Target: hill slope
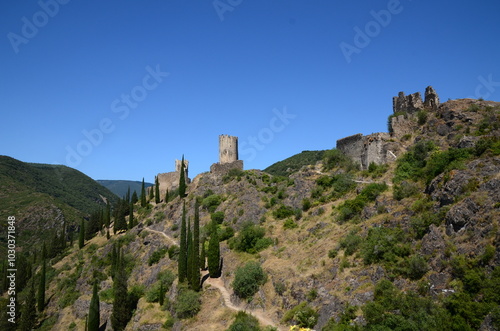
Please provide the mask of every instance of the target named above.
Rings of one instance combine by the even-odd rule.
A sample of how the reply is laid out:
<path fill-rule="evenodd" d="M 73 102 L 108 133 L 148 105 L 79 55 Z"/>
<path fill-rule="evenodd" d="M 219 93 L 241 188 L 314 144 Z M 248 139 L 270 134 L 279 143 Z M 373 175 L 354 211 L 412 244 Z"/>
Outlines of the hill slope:
<path fill-rule="evenodd" d="M 142 182 L 140 181 L 118 180 L 95 180 L 100 184 L 108 189 L 119 197 L 123 197 L 127 194 L 129 187 L 132 194 L 135 190 L 139 196 L 140 192 L 141 194 Z M 145 186 L 146 188 L 154 185 L 155 184 L 145 182 Z"/>
<path fill-rule="evenodd" d="M 257 170 L 230 173 L 224 176 L 202 173 L 189 184 L 186 198 L 142 207 L 136 204 L 134 217 L 138 224 L 125 233 L 114 234 L 109 240 L 103 235 L 97 235 L 80 250 L 75 246 L 58 262 L 51 265 L 53 277 L 48 286 L 51 299 L 45 311 L 44 327 L 62 331 L 70 326 L 83 329 L 92 291 L 92 275 L 98 279 L 101 293 L 101 322 L 110 325 L 113 300 L 111 295 L 113 247 L 121 246 L 126 265 L 129 290 L 138 300 L 126 329 L 225 330 L 238 318 L 234 311 L 243 309 L 264 323 L 286 331 L 292 325 L 308 326 L 317 330 L 389 330 L 398 328 L 412 330 L 494 330 L 500 323 L 500 104 L 470 100 L 452 100 L 427 113 L 425 120 L 409 114 L 406 123 L 412 132 L 394 140 L 403 151 L 395 162 L 360 171 L 335 150 L 320 166 L 304 167 L 287 177 L 276 176 Z M 208 238 L 212 230 L 207 224 L 216 219 L 223 263 L 222 277 L 205 282 L 199 295 L 191 293 L 176 280 L 180 224 L 184 203 L 189 217 L 193 221 L 195 201 L 200 202 L 201 238 Z M 253 261 L 261 267 L 266 276 L 263 284 L 249 281 L 254 294 L 245 298 L 235 289 L 242 284 L 240 268 Z M 165 304 L 159 306 L 157 294 L 161 285 L 166 292 Z"/>
<path fill-rule="evenodd" d="M 324 155 L 324 151 L 303 151 L 300 153 L 292 156 L 284 160 L 275 163 L 263 170 L 270 174 L 278 176 L 288 176 L 299 170 L 304 166 L 313 165 L 322 160 Z"/>
<path fill-rule="evenodd" d="M 64 221 L 71 225 L 79 222 L 82 216 L 88 215 L 99 207 L 104 205 L 104 201 L 108 200 L 112 203 L 118 198 L 113 193 L 89 177 L 74 169 L 65 166 L 41 164 L 25 163 L 6 156 L 0 156 L 0 218 L 5 220 L 9 216 L 15 216 L 17 220 L 17 234 L 21 241 L 25 240 L 38 241 L 46 237 L 47 231 L 57 226 L 61 226 Z M 5 240 L 4 222 L 2 222 L 1 240 Z M 6 248 L 3 244 L 1 249 Z"/>

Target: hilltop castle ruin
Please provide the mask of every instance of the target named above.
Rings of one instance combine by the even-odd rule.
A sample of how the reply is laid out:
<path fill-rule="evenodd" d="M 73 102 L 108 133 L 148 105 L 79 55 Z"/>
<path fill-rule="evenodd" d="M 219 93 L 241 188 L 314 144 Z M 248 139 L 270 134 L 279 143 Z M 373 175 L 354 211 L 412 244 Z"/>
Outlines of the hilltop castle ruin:
<path fill-rule="evenodd" d="M 210 173 L 215 174 L 225 174 L 232 169 L 236 169 L 243 170 L 243 161 L 238 159 L 238 137 L 226 135 L 219 135 L 219 162 L 211 165 L 210 169 Z"/>
<path fill-rule="evenodd" d="M 173 172 L 161 173 L 157 174 L 160 191 L 160 196 L 163 197 L 165 196 L 167 190 L 171 192 L 176 189 L 179 185 L 180 175 L 181 171 L 182 161 L 175 159 L 175 171 Z M 188 177 L 188 169 L 189 161 L 184 160 L 185 174 L 186 184 L 190 184 L 190 180 Z M 154 186 L 150 187 L 153 188 Z"/>
<path fill-rule="evenodd" d="M 424 99 L 423 101 L 420 92 L 418 92 L 405 96 L 404 92 L 399 92 L 397 97 L 393 97 L 393 115 L 390 119 L 391 133 L 380 132 L 365 136 L 361 134 L 357 134 L 337 140 L 336 144 L 336 148 L 344 153 L 360 164 L 362 169 L 367 169 L 370 163 L 383 164 L 395 161 L 400 144 L 391 140 L 392 137 L 400 138 L 405 135 L 414 132 L 415 125 L 416 121 L 414 117 L 417 112 L 424 109 L 436 110 L 439 105 L 439 97 L 432 87 L 428 86 L 425 91 Z"/>

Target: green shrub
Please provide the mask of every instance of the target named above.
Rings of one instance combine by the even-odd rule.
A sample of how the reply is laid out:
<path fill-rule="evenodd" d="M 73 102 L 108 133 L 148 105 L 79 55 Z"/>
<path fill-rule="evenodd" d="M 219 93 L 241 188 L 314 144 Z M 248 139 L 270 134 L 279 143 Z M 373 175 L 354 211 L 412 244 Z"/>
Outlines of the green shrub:
<path fill-rule="evenodd" d="M 238 311 L 235 320 L 226 331 L 260 331 L 259 323 L 257 319 L 253 316 L 242 311 Z"/>
<path fill-rule="evenodd" d="M 197 292 L 190 289 L 183 288 L 179 290 L 176 301 L 174 304 L 174 309 L 178 317 L 182 319 L 187 318 L 193 317 L 200 311 L 201 307 L 200 294 Z"/>
<path fill-rule="evenodd" d="M 406 153 L 397 159 L 394 180 L 396 184 L 404 180 L 408 180 L 419 181 L 421 176 L 422 169 L 426 166 L 426 159 L 431 151 L 435 150 L 436 147 L 434 142 L 430 141 L 420 141 L 415 145 Z"/>
<path fill-rule="evenodd" d="M 168 253 L 169 259 L 174 260 L 176 261 L 178 257 L 180 249 L 179 246 L 175 245 L 173 245 L 168 248 Z"/>
<path fill-rule="evenodd" d="M 441 222 L 440 215 L 435 213 L 431 211 L 427 211 L 420 214 L 410 219 L 410 224 L 412 228 L 415 239 L 421 239 L 428 231 L 431 224 L 439 226 Z"/>
<path fill-rule="evenodd" d="M 307 198 L 306 198 L 302 200 L 302 210 L 304 211 L 308 211 L 311 207 L 311 201 Z"/>
<path fill-rule="evenodd" d="M 418 125 L 424 125 L 427 121 L 428 116 L 428 112 L 425 110 L 421 110 L 417 112 L 417 119 Z"/>
<path fill-rule="evenodd" d="M 292 207 L 284 205 L 280 205 L 274 212 L 273 210 L 273 216 L 278 219 L 284 219 L 288 217 L 292 216 L 295 214 L 295 210 Z"/>
<path fill-rule="evenodd" d="M 284 283 L 280 281 L 278 281 L 274 283 L 274 288 L 277 294 L 279 295 L 283 295 L 286 290 L 286 287 Z"/>
<path fill-rule="evenodd" d="M 287 219 L 284 223 L 283 225 L 284 229 L 293 229 L 298 227 L 297 223 L 293 220 L 291 219 Z"/>
<path fill-rule="evenodd" d="M 414 280 L 418 280 L 422 278 L 429 269 L 429 267 L 426 260 L 423 256 L 419 255 L 413 255 L 406 259 L 407 268 L 406 271 L 406 276 L 411 279 Z"/>
<path fill-rule="evenodd" d="M 218 231 L 219 241 L 221 242 L 229 239 L 233 237 L 234 237 L 235 231 L 231 226 L 225 226 L 227 227 L 223 227 L 219 233 Z"/>
<path fill-rule="evenodd" d="M 331 249 L 330 251 L 329 249 L 328 256 L 328 257 L 332 259 L 336 257 L 338 253 L 338 249 Z"/>
<path fill-rule="evenodd" d="M 375 227 L 369 229 L 368 235 L 361 245 L 361 255 L 365 264 L 369 264 L 382 261 L 391 262 L 395 262 L 398 257 L 404 257 L 410 254 L 409 244 L 404 244 L 406 240 L 404 232 L 398 228 L 393 229 L 384 227 Z"/>
<path fill-rule="evenodd" d="M 259 263 L 254 261 L 247 262 L 243 267 L 237 268 L 234 280 L 232 284 L 235 294 L 241 298 L 248 298 L 253 296 L 259 289 L 259 287 L 265 283 L 267 278 L 264 272 Z"/>
<path fill-rule="evenodd" d="M 212 194 L 203 199 L 201 203 L 201 206 L 208 210 L 210 213 L 214 213 L 217 208 L 222 202 L 222 197 L 216 194 Z"/>
<path fill-rule="evenodd" d="M 272 240 L 269 238 L 264 238 L 265 232 L 264 228 L 254 224 L 250 222 L 246 222 L 237 236 L 233 238 L 229 241 L 229 247 L 238 251 L 242 251 L 247 252 L 252 254 L 257 252 L 267 247 L 272 244 Z"/>
<path fill-rule="evenodd" d="M 417 184 L 413 182 L 404 180 L 399 183 L 400 184 L 395 184 L 393 187 L 393 198 L 399 201 L 405 198 L 407 198 L 418 194 L 420 190 Z"/>
<path fill-rule="evenodd" d="M 167 254 L 168 250 L 166 247 L 163 247 L 153 252 L 153 254 L 149 257 L 148 261 L 148 265 L 151 266 L 154 264 L 158 263 L 160 260 L 161 259 Z"/>
<path fill-rule="evenodd" d="M 324 155 L 324 163 L 323 165 L 325 170 L 330 170 L 339 167 L 345 169 L 347 172 L 359 170 L 359 164 L 355 162 L 349 157 L 344 154 L 340 151 L 336 149 L 327 150 Z"/>
<path fill-rule="evenodd" d="M 222 224 L 224 220 L 225 215 L 224 212 L 220 211 L 217 211 L 211 214 L 211 220 L 217 223 L 218 224 Z"/>
<path fill-rule="evenodd" d="M 313 328 L 317 323 L 319 315 L 317 311 L 308 305 L 307 302 L 303 302 L 286 312 L 281 321 L 284 323 L 292 322 L 294 324 L 304 328 Z"/>
<path fill-rule="evenodd" d="M 358 248 L 362 241 L 362 238 L 356 234 L 356 231 L 350 231 L 349 234 L 340 241 L 340 247 L 344 250 L 346 255 L 348 256 L 353 254 Z"/>

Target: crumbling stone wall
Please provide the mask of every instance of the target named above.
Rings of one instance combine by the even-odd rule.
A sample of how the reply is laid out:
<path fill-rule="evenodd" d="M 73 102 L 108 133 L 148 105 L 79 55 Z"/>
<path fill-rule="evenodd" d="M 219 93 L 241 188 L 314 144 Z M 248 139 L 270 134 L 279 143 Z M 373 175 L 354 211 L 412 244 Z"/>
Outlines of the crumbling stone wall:
<path fill-rule="evenodd" d="M 175 167 L 176 171 L 172 172 L 162 173 L 157 174 L 159 185 L 161 199 L 165 196 L 167 189 L 171 192 L 176 189 L 179 185 L 181 165 L 182 161 L 180 160 L 175 160 Z M 185 170 L 185 174 L 186 184 L 190 184 L 190 180 L 188 177 L 188 169 L 189 161 L 184 160 Z M 154 186 L 150 187 L 154 189 Z"/>
<path fill-rule="evenodd" d="M 223 175 L 227 174 L 230 170 L 234 169 L 243 170 L 243 161 L 241 160 L 237 160 L 229 163 L 215 163 L 211 165 L 210 169 L 210 173 L 218 175 Z"/>
<path fill-rule="evenodd" d="M 376 164 L 384 164 L 395 160 L 396 156 L 393 150 L 395 146 L 389 141 L 391 136 L 387 133 L 375 133 L 370 135 L 364 136 L 361 133 L 338 140 L 337 139 L 336 148 L 351 158 L 356 162 L 360 164 L 362 169 L 367 169 L 372 162 Z"/>

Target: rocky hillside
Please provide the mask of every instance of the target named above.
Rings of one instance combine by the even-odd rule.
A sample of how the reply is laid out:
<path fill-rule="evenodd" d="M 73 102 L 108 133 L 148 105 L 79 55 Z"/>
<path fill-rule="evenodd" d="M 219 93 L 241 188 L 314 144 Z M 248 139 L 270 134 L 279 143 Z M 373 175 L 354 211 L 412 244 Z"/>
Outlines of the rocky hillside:
<path fill-rule="evenodd" d="M 316 330 L 492 330 L 500 328 L 500 103 L 463 99 L 445 102 L 435 110 L 423 110 L 399 119 L 398 125 L 407 127 L 406 134 L 391 137 L 399 147 L 396 161 L 386 165 L 371 164 L 366 171 L 337 150 L 326 151 L 321 160 L 287 176 L 275 176 L 259 170 L 231 171 L 223 176 L 206 173 L 198 175 L 188 187 L 187 196 L 156 204 L 152 200 L 145 208 L 136 203 L 134 217 L 139 224 L 126 232 L 112 235 L 109 240 L 102 232 L 80 249 L 75 245 L 51 263 L 47 292 L 48 304 L 37 320 L 40 328 L 58 330 L 83 330 L 92 294 L 92 278 L 99 280 L 101 325 L 110 330 L 113 305 L 112 255 L 113 247 L 122 246 L 130 296 L 134 298 L 126 330 L 239 330 L 236 325 L 245 330 L 288 330 L 295 325 Z M 193 220 L 195 201 L 200 202 L 201 238 L 210 238 L 209 222 L 216 222 L 223 261 L 222 276 L 216 279 L 205 279 L 200 293 L 192 293 L 176 280 L 182 209 L 185 202 L 188 216 Z M 160 285 L 166 294 L 161 306 L 159 302 Z M 262 270 L 264 277 L 248 278 Z"/>
<path fill-rule="evenodd" d="M 61 226 L 66 221 L 68 226 L 79 222 L 82 217 L 86 216 L 101 206 L 108 200 L 113 203 L 117 198 L 113 193 L 79 171 L 65 166 L 27 163 L 5 156 L 0 156 L 0 216 L 2 220 L 6 220 L 8 216 L 15 216 L 17 220 L 17 234 L 21 244 L 28 241 L 32 244 L 47 238 L 52 229 Z M 1 222 L 0 229 L 1 253 L 6 247 L 6 222 Z"/>

